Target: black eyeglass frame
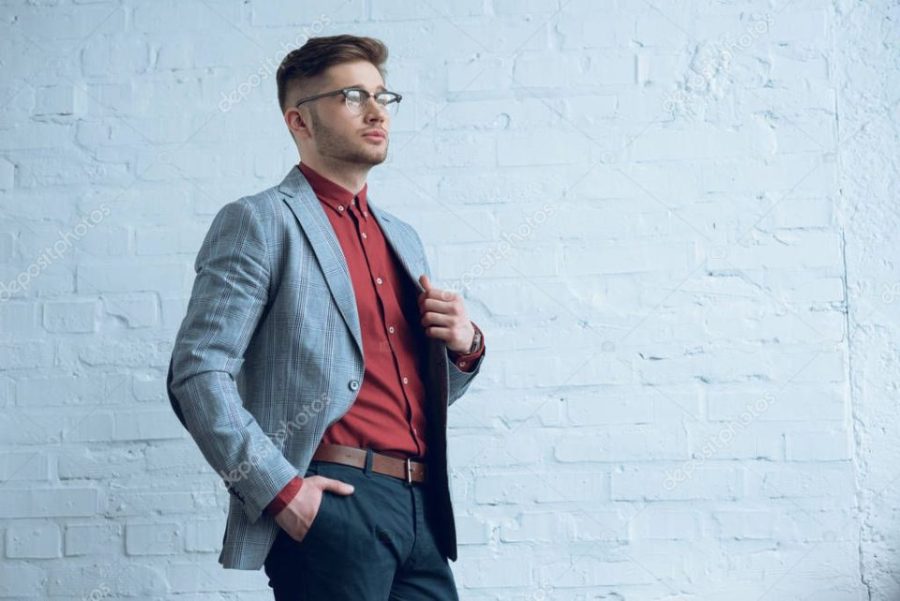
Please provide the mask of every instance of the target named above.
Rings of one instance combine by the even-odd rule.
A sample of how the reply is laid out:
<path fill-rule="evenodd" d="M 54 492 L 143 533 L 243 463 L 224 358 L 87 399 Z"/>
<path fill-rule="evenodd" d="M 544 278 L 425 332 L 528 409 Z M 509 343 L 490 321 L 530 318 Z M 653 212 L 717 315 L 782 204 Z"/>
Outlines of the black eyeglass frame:
<path fill-rule="evenodd" d="M 374 94 L 370 93 L 369 91 L 359 87 L 352 86 L 319 94 L 302 99 L 296 103 L 294 108 L 299 108 L 302 104 L 325 97 L 332 96 L 340 94 L 344 95 L 345 103 L 349 99 L 347 93 L 352 90 L 362 92 L 365 96 L 361 106 L 363 106 L 367 103 L 370 97 L 376 97 L 383 94 L 389 94 L 394 98 L 385 104 L 378 103 L 377 98 L 375 103 L 389 112 L 388 104 L 395 103 L 399 104 L 402 99 L 402 95 L 398 93 L 385 90 L 378 91 Z"/>

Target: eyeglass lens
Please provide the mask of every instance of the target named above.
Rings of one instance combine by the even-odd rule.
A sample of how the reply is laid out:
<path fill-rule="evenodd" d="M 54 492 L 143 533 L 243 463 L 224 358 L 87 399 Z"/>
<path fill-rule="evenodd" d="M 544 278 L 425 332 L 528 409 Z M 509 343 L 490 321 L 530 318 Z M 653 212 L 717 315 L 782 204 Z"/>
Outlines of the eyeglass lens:
<path fill-rule="evenodd" d="M 355 111 L 360 111 L 369 98 L 370 94 L 363 90 L 352 89 L 347 91 L 346 100 L 348 107 Z M 389 93 L 379 93 L 375 95 L 376 103 L 382 108 L 392 114 L 396 113 L 399 104 L 396 100 L 396 96 Z"/>

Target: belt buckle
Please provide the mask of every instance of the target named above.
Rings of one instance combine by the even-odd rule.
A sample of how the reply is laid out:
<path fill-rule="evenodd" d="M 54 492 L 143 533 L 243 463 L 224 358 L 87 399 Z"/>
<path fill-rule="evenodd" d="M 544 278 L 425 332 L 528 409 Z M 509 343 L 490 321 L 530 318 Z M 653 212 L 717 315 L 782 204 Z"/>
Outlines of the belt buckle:
<path fill-rule="evenodd" d="M 406 457 L 405 461 L 406 481 L 408 484 L 412 484 L 411 471 L 411 462 L 409 457 Z"/>

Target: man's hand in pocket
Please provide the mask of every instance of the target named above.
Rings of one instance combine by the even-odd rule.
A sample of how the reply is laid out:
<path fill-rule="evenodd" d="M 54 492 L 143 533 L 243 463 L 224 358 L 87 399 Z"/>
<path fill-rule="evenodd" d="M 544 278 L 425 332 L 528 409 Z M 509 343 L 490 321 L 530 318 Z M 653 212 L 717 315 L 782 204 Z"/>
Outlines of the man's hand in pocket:
<path fill-rule="evenodd" d="M 282 529 L 295 540 L 299 542 L 303 540 L 317 516 L 325 491 L 329 491 L 343 495 L 348 495 L 354 492 L 354 486 L 339 480 L 317 475 L 313 475 L 304 478 L 300 490 L 285 508 L 276 515 L 275 520 Z"/>

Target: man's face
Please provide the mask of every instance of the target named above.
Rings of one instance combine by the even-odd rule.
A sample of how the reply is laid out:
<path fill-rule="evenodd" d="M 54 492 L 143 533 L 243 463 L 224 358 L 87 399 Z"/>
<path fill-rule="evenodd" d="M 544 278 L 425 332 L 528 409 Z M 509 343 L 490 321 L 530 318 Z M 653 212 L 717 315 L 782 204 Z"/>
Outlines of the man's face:
<path fill-rule="evenodd" d="M 370 98 L 363 107 L 361 114 L 354 114 L 347 106 L 343 95 L 339 94 L 313 101 L 299 108 L 308 107 L 310 137 L 306 139 L 321 157 L 338 161 L 373 166 L 381 163 L 387 158 L 390 115 Z M 332 66 L 325 72 L 325 84 L 315 94 L 350 87 L 360 87 L 371 93 L 379 91 L 384 84 L 384 80 L 376 67 L 366 60 Z M 373 130 L 384 132 L 384 138 L 363 135 Z"/>

